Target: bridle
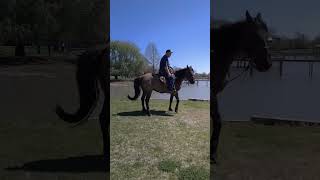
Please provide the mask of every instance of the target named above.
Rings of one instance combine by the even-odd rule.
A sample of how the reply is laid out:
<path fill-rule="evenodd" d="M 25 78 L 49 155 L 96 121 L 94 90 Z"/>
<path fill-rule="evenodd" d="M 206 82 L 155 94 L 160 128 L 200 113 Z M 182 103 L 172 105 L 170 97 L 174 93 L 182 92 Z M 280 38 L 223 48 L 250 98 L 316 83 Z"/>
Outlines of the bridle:
<path fill-rule="evenodd" d="M 249 58 L 248 62 L 250 62 L 248 64 L 243 71 L 234 77 L 229 80 L 225 80 L 225 84 L 224 87 L 228 85 L 228 84 L 242 76 L 243 74 L 249 70 L 250 66 L 253 66 L 252 58 Z"/>
<path fill-rule="evenodd" d="M 250 66 L 253 66 L 253 63 L 252 58 L 249 58 L 248 62 L 249 62 L 248 64 L 243 71 L 234 77 L 229 80 L 225 80 L 224 88 L 225 87 L 230 83 L 235 80 L 242 76 L 243 74 L 249 70 Z M 214 53 L 214 50 L 210 50 L 211 53 Z"/>

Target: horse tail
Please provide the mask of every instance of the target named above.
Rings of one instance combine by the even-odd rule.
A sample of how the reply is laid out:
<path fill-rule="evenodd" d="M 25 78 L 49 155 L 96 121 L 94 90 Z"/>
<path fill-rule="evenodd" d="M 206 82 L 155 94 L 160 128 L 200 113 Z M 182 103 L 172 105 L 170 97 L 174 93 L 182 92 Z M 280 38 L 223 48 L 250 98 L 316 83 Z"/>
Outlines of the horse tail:
<path fill-rule="evenodd" d="M 88 52 L 88 51 L 80 55 L 77 63 L 77 67 L 76 78 L 77 82 L 80 101 L 80 106 L 75 113 L 69 113 L 65 112 L 61 106 L 57 105 L 56 108 L 56 114 L 63 120 L 70 123 L 74 123 L 78 122 L 82 120 L 86 120 L 91 114 L 97 103 L 98 95 L 98 69 L 101 58 L 98 58 L 101 56 L 97 56 L 97 52 Z"/>
<path fill-rule="evenodd" d="M 142 81 L 141 77 L 139 77 L 134 80 L 134 85 L 135 93 L 134 97 L 130 97 L 128 94 L 128 98 L 131 100 L 136 100 L 139 96 L 141 92 L 140 88 L 141 84 L 141 79 Z"/>

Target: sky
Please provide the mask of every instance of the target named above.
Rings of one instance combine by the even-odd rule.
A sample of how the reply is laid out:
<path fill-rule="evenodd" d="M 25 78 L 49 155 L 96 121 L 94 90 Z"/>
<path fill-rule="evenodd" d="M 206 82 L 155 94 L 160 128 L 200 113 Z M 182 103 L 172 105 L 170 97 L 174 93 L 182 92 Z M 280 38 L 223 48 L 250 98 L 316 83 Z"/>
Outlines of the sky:
<path fill-rule="evenodd" d="M 144 55 L 148 43 L 152 42 L 156 44 L 160 57 L 162 57 L 167 49 L 171 49 L 173 53 L 169 60 L 171 66 L 181 67 L 182 68 L 190 64 L 197 73 L 207 72 L 206 73 L 210 72 L 210 0 L 151 0 L 110 0 L 110 28 L 111 40 L 129 41 L 134 43 L 140 48 L 140 52 Z"/>
<path fill-rule="evenodd" d="M 261 12 L 263 18 L 266 22 L 268 26 L 276 30 L 276 34 L 283 35 L 292 36 L 296 32 L 301 32 L 312 38 L 320 34 L 320 9 L 319 11 L 320 4 L 319 0 L 253 0 L 211 0 L 211 14 L 214 18 L 233 21 L 241 19 L 245 17 L 245 12 L 247 8 L 251 14 L 255 16 L 257 12 Z"/>

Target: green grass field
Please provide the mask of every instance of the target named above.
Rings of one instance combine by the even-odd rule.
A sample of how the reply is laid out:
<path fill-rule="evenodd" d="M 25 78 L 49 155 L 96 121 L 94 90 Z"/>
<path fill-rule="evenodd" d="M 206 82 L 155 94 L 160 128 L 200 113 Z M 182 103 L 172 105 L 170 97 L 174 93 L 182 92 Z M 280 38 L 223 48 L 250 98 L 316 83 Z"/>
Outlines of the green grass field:
<path fill-rule="evenodd" d="M 215 180 L 297 180 L 313 180 L 320 179 L 319 169 L 320 163 L 320 144 L 318 143 L 320 138 L 320 127 L 292 127 L 288 125 L 278 126 L 271 126 L 259 125 L 248 122 L 243 123 L 224 123 L 223 126 L 219 150 L 219 165 L 212 167 Z"/>
<path fill-rule="evenodd" d="M 111 106 L 111 179 L 200 179 L 208 179 L 210 170 L 209 159 L 209 102 L 201 102 L 181 101 L 179 108 L 180 112 L 177 114 L 173 112 L 167 112 L 169 100 L 151 100 L 150 105 L 152 116 L 149 117 L 141 113 L 141 100 L 131 101 L 123 99 L 111 99 Z"/>

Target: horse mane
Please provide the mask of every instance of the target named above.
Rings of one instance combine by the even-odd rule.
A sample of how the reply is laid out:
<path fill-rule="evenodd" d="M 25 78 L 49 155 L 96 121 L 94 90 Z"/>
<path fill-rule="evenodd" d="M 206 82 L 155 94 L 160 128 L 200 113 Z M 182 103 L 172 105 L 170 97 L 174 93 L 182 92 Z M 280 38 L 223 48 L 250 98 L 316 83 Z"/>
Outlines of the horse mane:
<path fill-rule="evenodd" d="M 216 51 L 218 50 L 219 51 L 218 49 L 223 50 L 227 49 L 227 47 L 233 46 L 235 41 L 236 40 L 240 37 L 243 31 L 248 28 L 248 24 L 250 27 L 250 22 L 248 22 L 245 20 L 241 20 L 236 22 L 220 25 L 222 26 L 215 28 L 211 28 L 211 45 L 213 50 Z"/>
<path fill-rule="evenodd" d="M 176 71 L 175 72 L 175 76 L 179 78 L 183 78 L 187 69 L 188 68 L 182 68 L 184 69 L 180 69 Z"/>
<path fill-rule="evenodd" d="M 249 23 L 245 20 L 240 20 L 240 21 L 229 23 L 227 23 L 215 28 L 214 27 L 211 29 L 218 30 L 224 30 L 232 28 L 239 28 L 243 26 L 248 24 Z"/>

